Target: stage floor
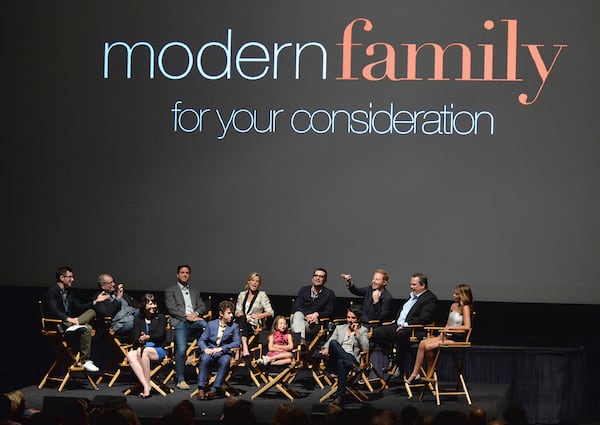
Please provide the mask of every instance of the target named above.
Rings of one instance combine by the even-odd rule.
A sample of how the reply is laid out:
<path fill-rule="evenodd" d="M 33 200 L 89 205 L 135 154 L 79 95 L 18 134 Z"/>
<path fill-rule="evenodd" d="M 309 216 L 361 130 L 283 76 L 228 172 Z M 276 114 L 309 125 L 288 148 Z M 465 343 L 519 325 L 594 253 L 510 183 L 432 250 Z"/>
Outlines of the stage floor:
<path fill-rule="evenodd" d="M 473 383 L 468 385 L 473 404 L 469 406 L 464 396 L 443 398 L 440 406 L 436 406 L 435 399 L 432 395 L 426 395 L 424 400 L 420 402 L 417 395 L 411 399 L 407 397 L 402 381 L 398 379 L 391 382 L 391 388 L 381 393 L 367 393 L 369 400 L 364 403 L 363 407 L 372 407 L 378 409 L 392 409 L 398 415 L 403 406 L 414 405 L 421 415 L 435 416 L 441 410 L 457 410 L 467 413 L 473 406 L 485 409 L 490 420 L 502 417 L 502 412 L 510 400 L 510 387 L 506 385 Z M 291 402 L 278 391 L 274 390 L 259 398 L 251 401 L 251 396 L 258 388 L 251 385 L 247 376 L 238 375 L 232 383 L 244 393 L 239 398 L 254 402 L 257 419 L 262 423 L 271 423 L 273 413 L 280 403 L 292 404 L 305 410 L 311 417 L 312 423 L 320 423 L 324 419 L 323 413 L 330 400 L 319 404 L 319 399 L 328 390 L 317 387 L 310 376 L 298 376 L 293 386 L 303 396 Z M 196 420 L 217 421 L 222 411 L 223 399 L 208 401 L 199 401 L 189 398 L 195 384 L 189 382 L 192 389 L 185 392 L 174 387 L 174 392 L 164 397 L 154 393 L 151 398 L 143 400 L 131 395 L 124 399 L 131 406 L 144 424 L 152 424 L 170 412 L 175 405 L 185 399 L 190 399 L 195 404 Z M 91 405 L 101 405 L 104 400 L 123 396 L 123 391 L 129 387 L 131 383 L 117 383 L 110 388 L 103 382 L 97 392 L 86 386 L 68 385 L 60 394 L 54 386 L 50 385 L 40 390 L 34 385 L 22 389 L 29 406 L 36 409 L 59 408 L 68 398 L 83 398 L 89 400 Z M 344 407 L 348 409 L 361 409 L 360 403 L 349 403 Z"/>

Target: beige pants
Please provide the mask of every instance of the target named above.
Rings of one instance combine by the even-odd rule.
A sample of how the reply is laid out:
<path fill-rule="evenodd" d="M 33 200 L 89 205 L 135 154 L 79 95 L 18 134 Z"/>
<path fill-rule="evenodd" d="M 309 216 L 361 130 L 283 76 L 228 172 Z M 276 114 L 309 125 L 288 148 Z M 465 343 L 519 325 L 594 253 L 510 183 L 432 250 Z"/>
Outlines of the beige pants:
<path fill-rule="evenodd" d="M 80 336 L 80 360 L 83 364 L 90 359 L 91 355 L 92 327 L 90 324 L 96 317 L 96 312 L 92 309 L 88 309 L 79 316 L 77 318 L 80 325 L 85 325 L 86 329 Z M 63 322 L 66 327 L 71 326 L 71 324 L 67 322 Z"/>

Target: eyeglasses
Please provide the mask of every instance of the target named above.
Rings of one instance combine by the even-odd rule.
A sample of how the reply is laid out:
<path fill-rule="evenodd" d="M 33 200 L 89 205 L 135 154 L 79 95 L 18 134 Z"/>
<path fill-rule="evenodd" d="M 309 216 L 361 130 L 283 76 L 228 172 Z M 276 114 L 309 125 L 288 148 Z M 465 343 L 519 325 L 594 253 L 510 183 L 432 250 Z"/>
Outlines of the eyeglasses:
<path fill-rule="evenodd" d="M 313 274 L 313 277 L 317 277 L 320 278 L 325 279 L 325 275 Z"/>
<path fill-rule="evenodd" d="M 103 282 L 103 285 L 108 285 L 113 284 L 115 283 L 113 279 L 112 281 Z"/>
<path fill-rule="evenodd" d="M 73 274 L 69 275 L 61 275 L 66 278 L 70 278 L 74 279 L 75 276 Z"/>

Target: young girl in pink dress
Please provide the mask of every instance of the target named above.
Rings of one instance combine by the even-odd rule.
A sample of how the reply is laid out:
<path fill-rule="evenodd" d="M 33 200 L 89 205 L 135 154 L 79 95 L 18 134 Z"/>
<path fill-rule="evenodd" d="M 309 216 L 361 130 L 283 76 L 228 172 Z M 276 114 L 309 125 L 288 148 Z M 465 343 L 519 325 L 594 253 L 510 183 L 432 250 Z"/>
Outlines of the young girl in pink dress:
<path fill-rule="evenodd" d="M 293 344 L 292 337 L 289 331 L 286 318 L 280 315 L 275 318 L 273 322 L 272 331 L 268 338 L 268 351 L 266 355 L 261 358 L 258 362 L 263 364 L 282 365 L 291 363 L 293 356 L 292 352 L 293 348 Z"/>

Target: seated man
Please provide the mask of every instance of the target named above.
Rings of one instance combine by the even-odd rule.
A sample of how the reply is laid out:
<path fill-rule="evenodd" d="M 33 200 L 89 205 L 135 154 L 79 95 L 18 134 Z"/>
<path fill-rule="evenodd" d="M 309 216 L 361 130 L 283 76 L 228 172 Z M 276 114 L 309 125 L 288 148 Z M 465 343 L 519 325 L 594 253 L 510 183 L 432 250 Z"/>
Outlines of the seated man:
<path fill-rule="evenodd" d="M 368 328 L 370 320 L 378 320 L 382 322 L 390 321 L 394 320 L 392 308 L 392 295 L 386 288 L 389 278 L 388 273 L 382 269 L 376 269 L 372 278 L 371 286 L 359 287 L 355 286 L 353 282 L 351 274 L 341 274 L 342 278 L 346 281 L 346 285 L 348 289 L 352 294 L 363 297 L 362 310 L 362 317 L 361 322 Z"/>
<path fill-rule="evenodd" d="M 104 301 L 96 303 L 94 307 L 97 317 L 110 317 L 111 321 L 110 326 L 116 335 L 123 337 L 129 337 L 133 327 L 134 318 L 138 313 L 138 303 L 128 294 L 124 292 L 124 286 L 121 282 L 116 289 L 116 285 L 111 275 L 107 274 L 101 274 L 98 278 L 98 285 L 100 289 L 100 293 L 96 294 L 96 298 L 101 293 L 109 294 L 109 298 Z"/>
<path fill-rule="evenodd" d="M 201 354 L 199 365 L 198 386 L 198 392 L 196 396 L 197 400 L 214 399 L 221 394 L 221 386 L 229 369 L 231 358 L 232 349 L 240 347 L 241 341 L 239 325 L 233 321 L 235 307 L 232 301 L 226 300 L 219 302 L 219 318 L 211 321 L 207 325 L 198 342 L 198 346 L 200 350 Z M 218 369 L 216 377 L 210 389 L 207 392 L 207 383 L 211 366 L 218 365 Z"/>
<path fill-rule="evenodd" d="M 88 372 L 98 372 L 99 368 L 94 363 L 91 358 L 92 327 L 90 324 L 97 315 L 93 308 L 96 304 L 105 301 L 110 295 L 101 293 L 88 303 L 80 303 L 73 295 L 71 289 L 74 282 L 74 275 L 73 271 L 70 267 L 64 266 L 58 268 L 56 272 L 56 284 L 51 286 L 46 292 L 44 299 L 47 317 L 61 320 L 66 329 L 60 327 L 58 331 L 66 331 L 67 333 L 78 329 L 83 329 L 80 338 L 80 360 L 84 369 Z"/>
<path fill-rule="evenodd" d="M 177 268 L 177 283 L 169 287 L 165 291 L 165 304 L 171 317 L 170 321 L 174 331 L 176 386 L 181 390 L 189 390 L 189 386 L 185 380 L 185 372 L 186 354 L 188 339 L 192 334 L 193 338 L 198 338 L 206 326 L 206 322 L 202 317 L 207 311 L 205 304 L 201 297 L 200 290 L 190 286 L 191 268 L 189 265 L 179 265 Z"/>
<path fill-rule="evenodd" d="M 390 358 L 390 363 L 386 369 L 389 371 L 396 365 L 396 369 L 393 375 L 394 379 L 400 376 L 404 373 L 406 354 L 410 346 L 410 337 L 413 331 L 408 325 L 425 325 L 429 324 L 433 321 L 437 302 L 437 298 L 428 288 L 428 280 L 427 276 L 421 273 L 416 273 L 411 276 L 410 285 L 411 291 L 409 295 L 409 299 L 404 303 L 393 324 L 376 328 L 374 330 L 372 338 L 375 343 L 381 347 L 387 348 L 387 354 L 390 355 L 392 345 L 396 347 L 396 354 L 395 358 Z"/>
<path fill-rule="evenodd" d="M 327 271 L 322 268 L 318 268 L 313 272 L 312 285 L 302 286 L 299 291 L 293 307 L 293 314 L 291 320 L 291 328 L 292 332 L 300 334 L 302 344 L 306 344 L 306 332 L 310 330 L 310 325 L 318 323 L 320 317 L 327 317 L 331 318 L 333 312 L 335 300 L 335 292 L 324 286 L 327 280 Z"/>

